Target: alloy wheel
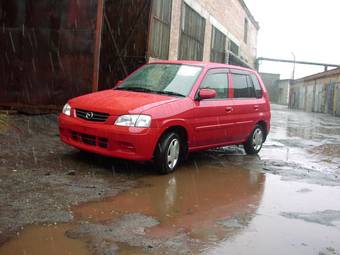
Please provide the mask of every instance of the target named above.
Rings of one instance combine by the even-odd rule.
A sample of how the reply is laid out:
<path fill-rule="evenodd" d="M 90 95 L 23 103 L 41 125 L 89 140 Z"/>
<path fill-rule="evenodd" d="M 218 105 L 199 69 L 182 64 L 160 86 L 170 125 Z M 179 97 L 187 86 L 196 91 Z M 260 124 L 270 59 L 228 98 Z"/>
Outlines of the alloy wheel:
<path fill-rule="evenodd" d="M 178 139 L 175 138 L 170 142 L 167 153 L 167 159 L 168 167 L 171 169 L 175 168 L 176 165 L 179 159 L 180 148 L 180 144 Z"/>
<path fill-rule="evenodd" d="M 257 151 L 259 151 L 261 149 L 263 142 L 263 133 L 261 129 L 259 128 L 257 128 L 254 132 L 252 141 L 254 150 Z"/>

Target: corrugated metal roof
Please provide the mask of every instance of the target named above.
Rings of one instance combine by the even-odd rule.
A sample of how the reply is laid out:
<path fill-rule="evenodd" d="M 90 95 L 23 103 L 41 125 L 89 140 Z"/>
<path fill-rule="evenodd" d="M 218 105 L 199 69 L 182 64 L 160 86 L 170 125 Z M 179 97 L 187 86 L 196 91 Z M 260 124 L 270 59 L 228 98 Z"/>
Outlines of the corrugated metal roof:
<path fill-rule="evenodd" d="M 303 82 L 315 80 L 325 78 L 331 76 L 340 74 L 340 68 L 337 68 L 335 69 L 323 72 L 308 76 L 298 79 L 294 80 L 292 84 L 302 83 Z"/>

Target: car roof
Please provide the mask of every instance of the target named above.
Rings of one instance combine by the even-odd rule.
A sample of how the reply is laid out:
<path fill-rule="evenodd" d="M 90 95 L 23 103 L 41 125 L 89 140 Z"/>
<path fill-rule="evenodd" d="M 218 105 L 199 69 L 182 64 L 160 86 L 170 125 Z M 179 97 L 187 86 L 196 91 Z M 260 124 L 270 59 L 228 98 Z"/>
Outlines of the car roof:
<path fill-rule="evenodd" d="M 155 61 L 151 61 L 149 64 L 173 64 L 178 64 L 191 65 L 209 68 L 231 68 L 241 70 L 254 72 L 255 70 L 238 66 L 226 64 L 210 62 L 198 61 L 180 60 L 159 60 Z"/>

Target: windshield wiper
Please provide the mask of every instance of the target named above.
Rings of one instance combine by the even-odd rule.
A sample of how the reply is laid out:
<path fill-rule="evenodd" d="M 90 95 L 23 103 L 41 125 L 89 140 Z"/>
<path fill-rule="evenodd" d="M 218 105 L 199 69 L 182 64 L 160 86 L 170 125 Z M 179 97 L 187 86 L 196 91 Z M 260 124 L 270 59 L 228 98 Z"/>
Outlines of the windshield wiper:
<path fill-rule="evenodd" d="M 158 94 L 167 95 L 176 96 L 185 97 L 185 95 L 179 93 L 168 91 L 162 91 L 152 90 L 147 88 L 139 87 L 119 87 L 115 89 L 118 90 L 122 90 L 138 92 L 150 93 L 154 93 Z"/>
<path fill-rule="evenodd" d="M 174 96 L 185 97 L 185 95 L 179 93 L 168 91 L 153 91 L 156 92 L 158 94 L 170 95 Z"/>
<path fill-rule="evenodd" d="M 151 93 L 155 93 L 155 91 L 153 90 L 141 87 L 119 87 L 115 89 L 120 90 L 124 90 L 128 91 L 141 92 Z"/>

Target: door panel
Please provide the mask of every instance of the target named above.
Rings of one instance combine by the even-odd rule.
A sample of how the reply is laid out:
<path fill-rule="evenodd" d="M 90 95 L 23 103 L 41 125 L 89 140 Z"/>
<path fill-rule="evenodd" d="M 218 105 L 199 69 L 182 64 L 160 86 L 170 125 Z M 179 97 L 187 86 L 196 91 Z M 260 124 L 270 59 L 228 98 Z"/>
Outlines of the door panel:
<path fill-rule="evenodd" d="M 257 122 L 263 119 L 263 115 L 265 110 L 265 99 L 255 89 L 250 74 L 246 73 L 235 72 L 231 72 L 231 85 L 233 89 L 234 93 L 233 104 L 234 111 L 233 112 L 233 117 L 234 125 L 232 129 L 233 137 L 234 141 L 240 142 L 244 142 L 249 136 L 255 127 Z M 258 94 L 261 98 L 257 98 Z"/>
<path fill-rule="evenodd" d="M 253 98 L 251 99 L 233 99 L 234 109 L 234 127 L 233 125 L 234 133 L 233 131 L 235 141 L 245 141 L 249 136 L 255 127 L 256 123 L 259 121 L 261 113 L 263 114 L 263 111 L 261 111 L 263 104 L 262 105 L 261 100 Z"/>
<path fill-rule="evenodd" d="M 203 146 L 222 143 L 225 141 L 227 136 L 226 127 L 223 127 L 219 116 L 225 114 L 225 102 L 221 101 L 209 100 L 204 100 L 199 102 L 196 102 L 195 115 L 194 129 L 195 135 L 195 146 Z"/>
<path fill-rule="evenodd" d="M 229 118 L 227 117 L 229 113 L 227 108 L 231 106 L 231 102 L 228 98 L 229 92 L 229 83 L 226 69 L 213 69 L 208 72 L 205 78 L 202 82 L 200 88 L 206 88 L 215 89 L 217 96 L 213 99 L 197 101 L 195 102 L 194 119 L 194 146 L 205 146 L 226 143 L 230 140 L 229 130 L 231 123 Z"/>

